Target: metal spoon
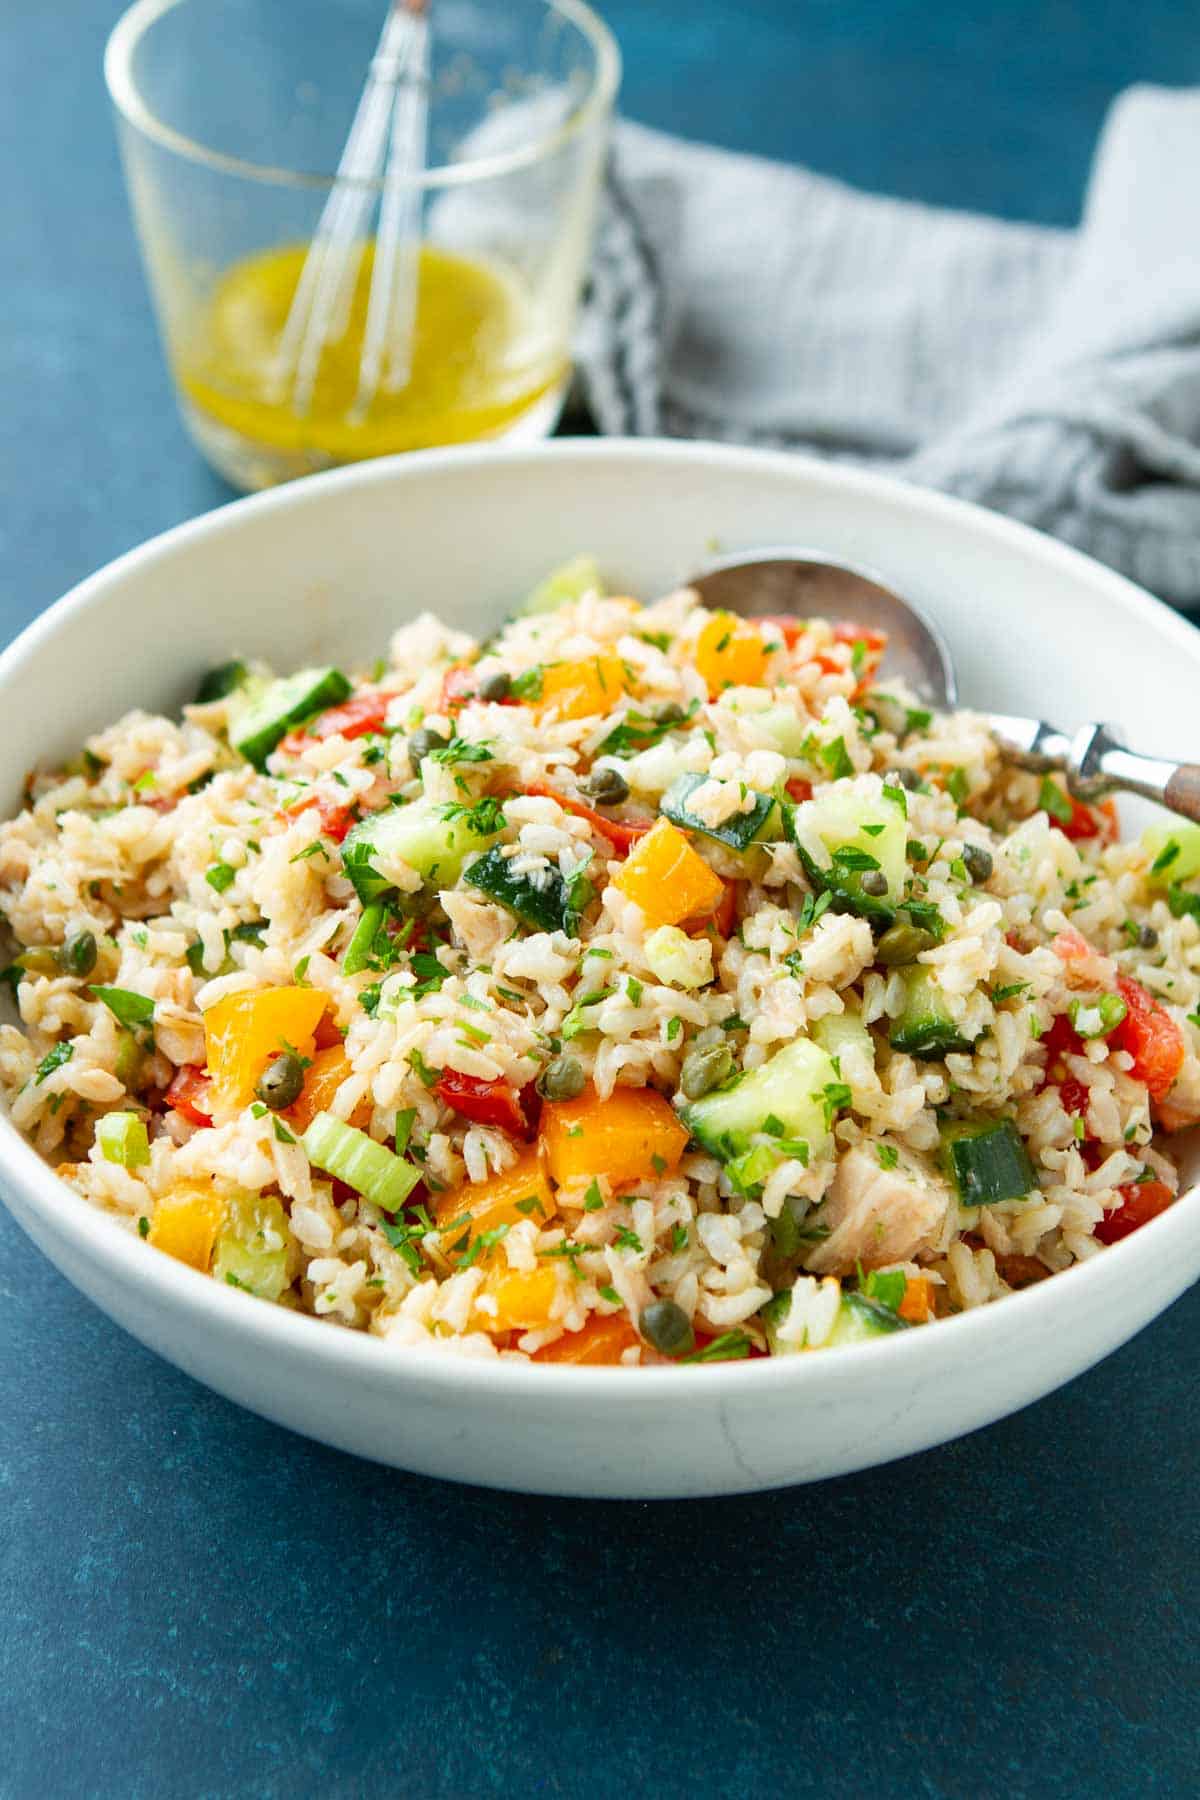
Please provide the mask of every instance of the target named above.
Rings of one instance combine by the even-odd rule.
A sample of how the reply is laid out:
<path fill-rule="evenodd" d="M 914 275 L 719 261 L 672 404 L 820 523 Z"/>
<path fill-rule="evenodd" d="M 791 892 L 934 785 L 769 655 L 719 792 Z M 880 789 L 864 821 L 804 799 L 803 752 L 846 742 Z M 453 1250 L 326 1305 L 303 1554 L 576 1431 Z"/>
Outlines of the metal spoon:
<path fill-rule="evenodd" d="M 732 556 L 712 564 L 688 582 L 707 606 L 751 618 L 774 615 L 847 619 L 888 633 L 888 666 L 921 697 L 940 709 L 957 705 L 957 684 L 950 651 L 938 628 L 916 606 L 893 593 L 873 574 L 805 550 L 779 548 Z M 1004 758 L 1033 772 L 1062 772 L 1071 795 L 1090 804 L 1117 790 L 1136 794 L 1200 822 L 1200 766 L 1131 752 L 1110 725 L 1084 724 L 1071 736 L 1038 719 L 986 713 L 986 720 Z"/>

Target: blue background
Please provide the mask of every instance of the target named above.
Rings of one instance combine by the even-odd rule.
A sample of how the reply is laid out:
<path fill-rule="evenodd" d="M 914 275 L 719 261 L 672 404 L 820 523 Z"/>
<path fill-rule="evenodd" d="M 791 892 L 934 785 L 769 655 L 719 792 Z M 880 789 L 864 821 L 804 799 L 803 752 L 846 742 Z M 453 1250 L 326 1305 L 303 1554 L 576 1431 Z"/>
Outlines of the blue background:
<path fill-rule="evenodd" d="M 1107 1364 L 1021 1416 L 919 1459 L 814 1489 L 688 1505 L 554 1502 L 452 1488 L 359 1464 L 248 1417 L 176 1373 L 108 1324 L 43 1262 L 0 1215 L 0 1795 L 198 1795 L 563 1795 L 954 1796 L 1179 1795 L 1196 1793 L 1200 1584 L 1195 1525 L 1199 1295 L 1195 1291 Z M 981 19 L 952 0 L 611 0 L 607 10 L 626 52 L 625 110 L 646 122 L 809 164 L 876 189 L 1054 223 L 1075 221 L 1095 133 L 1112 92 L 1134 79 L 1200 79 L 1200 20 L 1175 1 L 1006 0 Z M 7 637 L 76 579 L 142 538 L 229 497 L 186 444 L 175 418 L 132 243 L 98 66 L 115 7 L 98 0 L 6 8 L 0 32 L 0 165 L 6 170 L 0 267 L 0 636 Z"/>

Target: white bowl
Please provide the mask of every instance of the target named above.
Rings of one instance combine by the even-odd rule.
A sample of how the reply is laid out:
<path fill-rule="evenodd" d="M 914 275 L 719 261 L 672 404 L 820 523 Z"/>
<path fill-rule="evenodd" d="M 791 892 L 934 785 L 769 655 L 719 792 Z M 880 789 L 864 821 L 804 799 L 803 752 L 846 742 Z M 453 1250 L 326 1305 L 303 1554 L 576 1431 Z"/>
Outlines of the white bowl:
<path fill-rule="evenodd" d="M 1118 717 L 1140 748 L 1200 756 L 1200 634 L 1132 585 L 1065 547 L 981 510 L 887 480 L 776 454 L 666 443 L 574 441 L 515 451 L 444 451 L 361 465 L 248 499 L 164 535 L 94 575 L 37 621 L 0 658 L 0 805 L 15 810 L 28 766 L 73 752 L 82 736 L 134 705 L 171 709 L 188 697 L 199 673 L 235 650 L 289 664 L 371 661 L 396 623 L 425 606 L 475 630 L 494 621 L 550 566 L 582 548 L 596 551 L 608 576 L 643 597 L 676 585 L 713 550 L 795 541 L 872 565 L 940 621 L 957 656 L 964 703 L 1046 715 L 1068 727 L 1090 717 Z M 829 1477 L 920 1450 L 1003 1417 L 1088 1368 L 1172 1302 L 1200 1273 L 1200 1200 L 1194 1190 L 1156 1221 L 1088 1263 L 992 1306 L 882 1342 L 792 1358 L 687 1368 L 574 1369 L 406 1351 L 255 1301 L 146 1249 L 62 1185 L 6 1120 L 0 1118 L 0 1179 L 10 1210 L 61 1271 L 120 1324 L 196 1378 L 265 1416 L 332 1445 L 411 1470 L 506 1488 L 585 1496 L 689 1496 L 744 1491 Z M 1189 1184 L 1198 1159 L 1183 1156 Z"/>

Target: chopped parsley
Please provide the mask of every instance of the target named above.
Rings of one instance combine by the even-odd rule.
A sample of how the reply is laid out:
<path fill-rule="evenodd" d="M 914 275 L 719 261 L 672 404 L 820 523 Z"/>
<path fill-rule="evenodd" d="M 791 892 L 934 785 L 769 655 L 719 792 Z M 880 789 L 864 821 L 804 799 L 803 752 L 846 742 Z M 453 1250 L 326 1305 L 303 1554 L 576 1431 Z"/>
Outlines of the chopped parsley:
<path fill-rule="evenodd" d="M 1069 824 L 1074 816 L 1074 807 L 1064 791 L 1047 775 L 1041 782 L 1038 798 L 1039 808 L 1045 811 L 1056 822 L 1063 825 Z"/>
<path fill-rule="evenodd" d="M 703 1348 L 679 1359 L 683 1363 L 744 1359 L 748 1356 L 752 1347 L 752 1341 L 744 1331 L 738 1329 L 720 1335 Z"/>
<path fill-rule="evenodd" d="M 40 1085 L 56 1070 L 70 1061 L 74 1053 L 74 1045 L 70 1042 L 60 1042 L 52 1047 L 39 1064 L 35 1076 L 34 1085 Z"/>
<path fill-rule="evenodd" d="M 117 987 L 91 985 L 89 991 L 92 996 L 102 1002 L 119 1023 L 131 1028 L 149 1023 L 153 1018 L 155 1002 L 147 996 Z"/>
<path fill-rule="evenodd" d="M 478 743 L 463 739 L 456 732 L 448 744 L 430 752 L 430 760 L 444 766 L 454 766 L 464 763 L 479 763 L 494 760 L 492 751 L 483 743 Z"/>

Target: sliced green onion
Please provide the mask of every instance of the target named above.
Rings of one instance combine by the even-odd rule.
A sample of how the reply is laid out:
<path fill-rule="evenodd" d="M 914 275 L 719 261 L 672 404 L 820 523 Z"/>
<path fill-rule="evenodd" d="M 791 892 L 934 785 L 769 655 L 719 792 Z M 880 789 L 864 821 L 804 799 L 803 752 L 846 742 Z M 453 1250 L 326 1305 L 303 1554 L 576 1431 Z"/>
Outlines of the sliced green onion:
<path fill-rule="evenodd" d="M 327 1112 L 320 1112 L 313 1120 L 300 1142 L 311 1162 L 327 1174 L 341 1181 L 385 1211 L 394 1212 L 402 1205 L 421 1177 L 419 1170 L 390 1152 L 363 1132 L 346 1124 Z"/>
<path fill-rule="evenodd" d="M 348 946 L 343 963 L 343 973 L 350 975 L 363 971 L 369 966 L 375 938 L 384 921 L 385 909 L 381 902 L 375 902 L 365 907 Z"/>
<path fill-rule="evenodd" d="M 105 1115 L 97 1122 L 96 1138 L 105 1160 L 132 1169 L 149 1163 L 150 1155 L 146 1125 L 138 1114 L 127 1111 L 117 1111 Z"/>
<path fill-rule="evenodd" d="M 1069 1013 L 1072 1025 L 1080 1037 L 1086 1039 L 1105 1037 L 1115 1029 L 1127 1016 L 1127 1004 L 1119 994 L 1106 993 L 1093 1000 L 1074 999 L 1069 1004 Z"/>

